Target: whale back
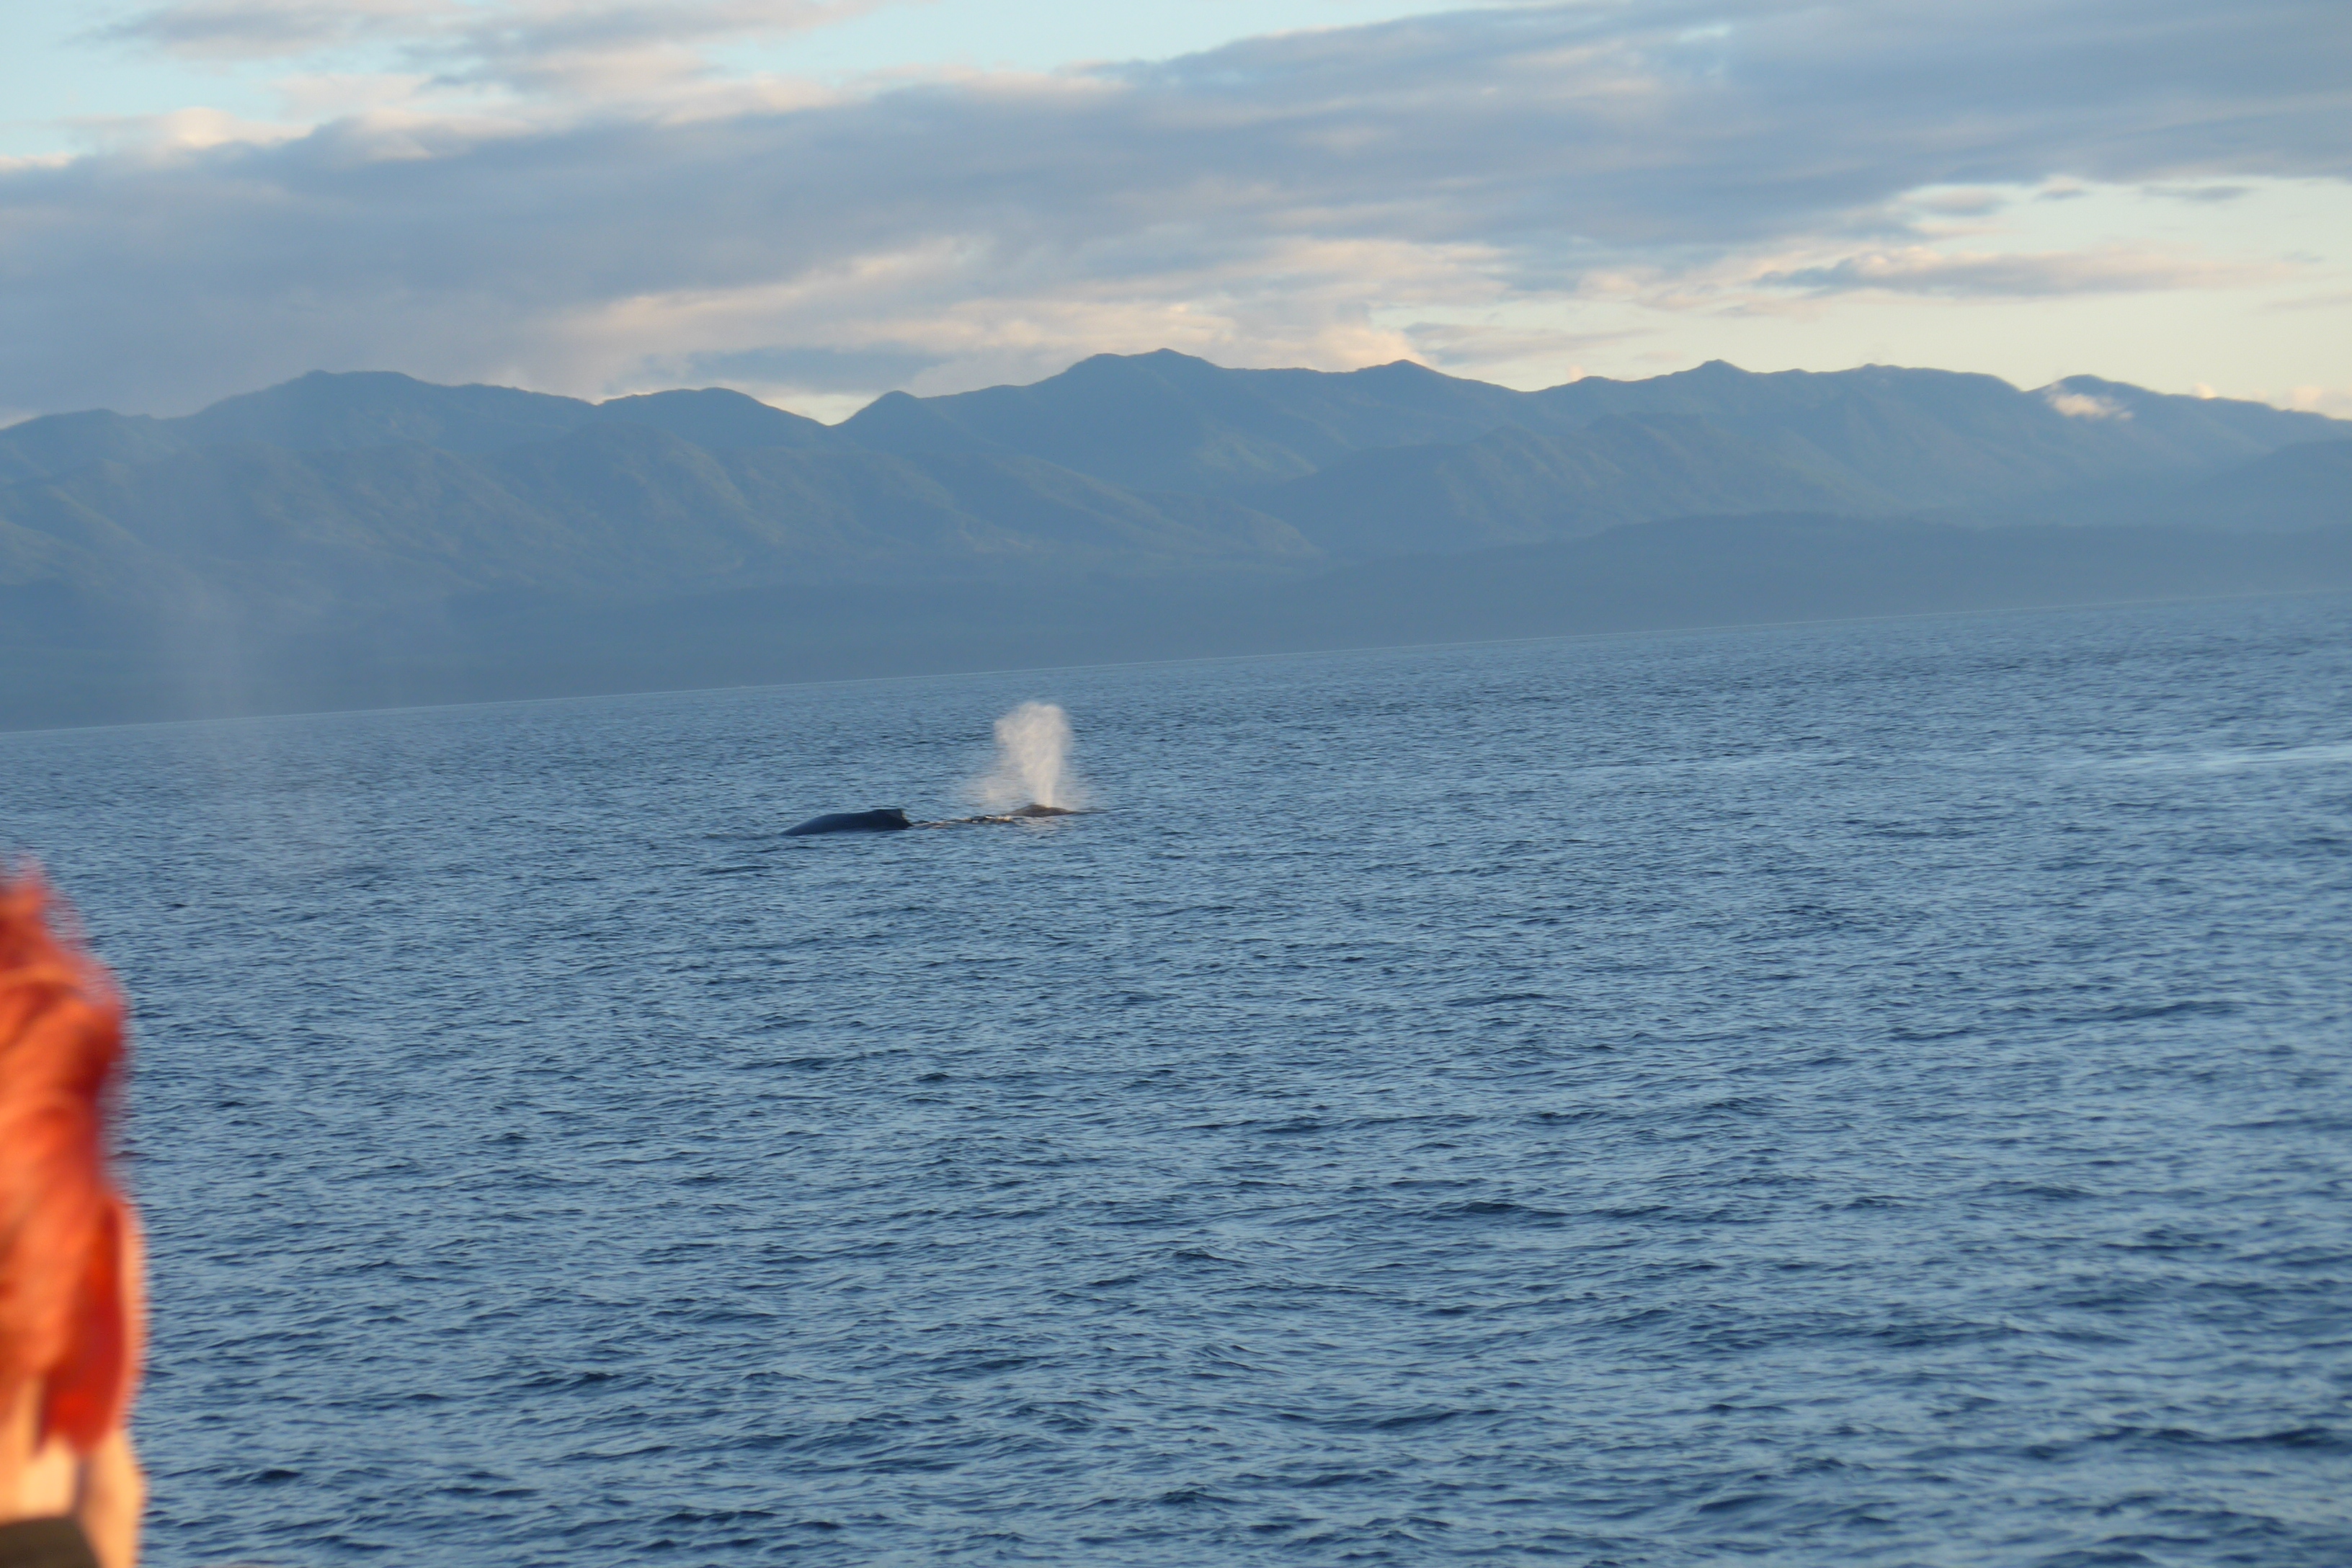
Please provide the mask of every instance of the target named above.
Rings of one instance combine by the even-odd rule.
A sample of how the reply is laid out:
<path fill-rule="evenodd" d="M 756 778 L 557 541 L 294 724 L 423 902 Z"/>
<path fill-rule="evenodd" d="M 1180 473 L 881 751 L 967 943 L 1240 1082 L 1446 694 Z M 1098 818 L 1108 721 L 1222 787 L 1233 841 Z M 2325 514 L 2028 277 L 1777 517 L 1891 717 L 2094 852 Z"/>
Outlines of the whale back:
<path fill-rule="evenodd" d="M 813 818 L 785 831 L 787 837 L 850 832 L 885 832 L 910 828 L 913 825 L 903 808 L 892 807 L 858 812 L 827 814 Z"/>

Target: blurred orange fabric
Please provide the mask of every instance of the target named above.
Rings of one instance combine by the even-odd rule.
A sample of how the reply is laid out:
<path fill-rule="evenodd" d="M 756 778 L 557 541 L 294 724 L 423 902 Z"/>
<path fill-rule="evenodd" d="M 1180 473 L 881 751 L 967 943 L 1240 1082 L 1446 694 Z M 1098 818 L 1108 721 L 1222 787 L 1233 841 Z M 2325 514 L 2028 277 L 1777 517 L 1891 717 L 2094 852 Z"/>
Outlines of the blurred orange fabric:
<path fill-rule="evenodd" d="M 37 869 L 0 872 L 0 1389 L 43 1380 L 42 1431 L 86 1452 L 120 1421 L 135 1389 L 142 1350 L 138 1281 L 124 1279 L 136 1218 L 109 1169 L 108 1129 L 125 1058 L 125 1013 L 121 994 L 105 969 L 66 931 L 63 907 Z"/>

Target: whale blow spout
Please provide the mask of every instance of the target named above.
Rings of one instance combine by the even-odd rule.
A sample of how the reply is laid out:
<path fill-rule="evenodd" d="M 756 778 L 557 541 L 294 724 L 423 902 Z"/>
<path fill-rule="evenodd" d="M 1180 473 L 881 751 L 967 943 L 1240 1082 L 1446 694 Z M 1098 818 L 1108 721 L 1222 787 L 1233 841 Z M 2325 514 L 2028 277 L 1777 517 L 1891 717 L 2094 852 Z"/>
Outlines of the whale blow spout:
<path fill-rule="evenodd" d="M 991 770 L 967 786 L 966 796 L 991 815 L 1045 816 L 1087 805 L 1085 789 L 1069 766 L 1072 734 L 1067 714 L 1059 706 L 1031 700 L 1021 704 L 994 722 L 995 759 Z"/>
<path fill-rule="evenodd" d="M 784 837 L 851 832 L 884 832 L 908 829 L 914 826 L 903 808 L 892 807 L 858 812 L 828 814 L 813 818 L 785 831 Z"/>

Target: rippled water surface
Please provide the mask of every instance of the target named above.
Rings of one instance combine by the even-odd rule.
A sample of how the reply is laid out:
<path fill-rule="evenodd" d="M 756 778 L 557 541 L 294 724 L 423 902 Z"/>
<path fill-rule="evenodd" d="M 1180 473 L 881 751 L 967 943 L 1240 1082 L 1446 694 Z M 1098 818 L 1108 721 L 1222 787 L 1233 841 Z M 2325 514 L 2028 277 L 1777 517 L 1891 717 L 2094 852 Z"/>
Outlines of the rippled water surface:
<path fill-rule="evenodd" d="M 2352 603 L 2314 599 L 1570 641 L 0 737 L 0 836 L 45 857 L 141 1014 L 130 1164 L 152 1226 L 158 1343 L 140 1424 L 153 1473 L 153 1563 L 446 1565 L 1414 1563 L 2339 1565 L 2351 1561 Z M 1101 815 L 950 832 L 788 839 L 781 828 L 830 808 L 956 809 L 997 714 L 1033 696 L 1068 709 Z"/>

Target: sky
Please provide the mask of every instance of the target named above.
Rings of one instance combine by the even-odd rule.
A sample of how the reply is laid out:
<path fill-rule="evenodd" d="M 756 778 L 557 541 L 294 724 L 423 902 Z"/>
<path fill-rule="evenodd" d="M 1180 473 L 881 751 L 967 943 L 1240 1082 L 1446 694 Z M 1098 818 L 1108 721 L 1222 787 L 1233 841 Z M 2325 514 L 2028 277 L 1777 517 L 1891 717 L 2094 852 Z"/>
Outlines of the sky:
<path fill-rule="evenodd" d="M 2030 388 L 2074 374 L 2352 415 L 2352 10 L 2337 0 L 1901 0 L 1897 3 L 1647 0 L 1452 6 L 1401 0 L 142 0 L 0 4 L 0 421 L 86 406 L 170 415 L 313 370 L 377 369 L 602 397 L 679 385 L 725 385 L 831 420 L 896 387 L 927 395 L 1047 376 L 1088 353 L 1172 348 L 1225 364 L 1349 369 L 1399 359 L 1516 386 L 1657 374 L 1719 357 L 1756 371 L 1895 363 L 1988 372 Z"/>

